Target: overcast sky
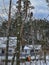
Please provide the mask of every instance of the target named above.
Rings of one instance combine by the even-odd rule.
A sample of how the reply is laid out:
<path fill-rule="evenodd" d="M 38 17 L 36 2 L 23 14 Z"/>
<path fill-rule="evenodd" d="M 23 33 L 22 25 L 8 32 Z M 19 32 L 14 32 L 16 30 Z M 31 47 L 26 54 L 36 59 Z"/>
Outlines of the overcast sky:
<path fill-rule="evenodd" d="M 35 18 L 42 18 L 42 19 L 47 17 L 49 13 L 49 10 L 47 5 L 46 0 L 30 0 L 32 4 L 36 8 L 33 10 L 33 12 L 34 13 L 33 15 Z M 0 16 L 4 16 L 4 17 L 7 17 L 7 14 L 5 12 L 3 12 L 3 9 L 4 9 L 4 4 L 5 4 L 6 9 L 8 9 L 8 5 L 9 5 L 9 0 L 4 0 L 4 4 L 3 4 L 3 0 L 0 0 Z M 16 4 L 16 0 L 12 0 L 13 1 L 13 4 Z M 13 6 L 13 8 L 16 8 Z M 48 19 L 49 17 L 47 18 Z M 3 12 L 3 13 L 2 12 Z M 2 14 L 2 15 L 1 14 Z"/>

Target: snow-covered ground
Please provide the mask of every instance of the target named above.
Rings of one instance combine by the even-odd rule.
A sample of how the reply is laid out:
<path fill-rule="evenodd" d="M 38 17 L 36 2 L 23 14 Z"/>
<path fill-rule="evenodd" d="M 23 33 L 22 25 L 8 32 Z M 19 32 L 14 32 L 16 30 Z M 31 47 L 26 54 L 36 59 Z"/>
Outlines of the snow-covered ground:
<path fill-rule="evenodd" d="M 34 61 L 30 62 L 21 62 L 20 65 L 49 65 L 49 61 L 46 62 L 46 63 L 43 61 Z M 4 62 L 0 62 L 0 65 L 5 65 L 5 63 Z M 10 61 L 8 64 L 9 65 L 11 65 Z M 16 62 L 14 62 L 14 65 L 16 65 Z"/>

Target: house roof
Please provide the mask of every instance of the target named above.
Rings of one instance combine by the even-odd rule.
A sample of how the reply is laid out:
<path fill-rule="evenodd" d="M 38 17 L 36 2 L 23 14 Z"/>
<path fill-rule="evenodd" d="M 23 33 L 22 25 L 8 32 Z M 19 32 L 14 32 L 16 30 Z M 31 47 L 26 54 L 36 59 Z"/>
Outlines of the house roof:
<path fill-rule="evenodd" d="M 28 45 L 23 48 L 25 49 L 33 49 L 33 45 Z M 38 50 L 39 49 L 41 49 L 41 45 L 34 45 L 34 48 Z"/>
<path fill-rule="evenodd" d="M 25 45 L 24 50 L 30 50 L 30 48 L 26 46 Z"/>

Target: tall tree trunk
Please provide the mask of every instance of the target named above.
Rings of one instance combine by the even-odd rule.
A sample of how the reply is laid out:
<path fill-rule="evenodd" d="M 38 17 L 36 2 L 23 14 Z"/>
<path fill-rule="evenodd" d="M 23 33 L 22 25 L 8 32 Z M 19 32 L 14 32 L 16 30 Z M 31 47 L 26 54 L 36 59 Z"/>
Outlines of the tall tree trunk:
<path fill-rule="evenodd" d="M 7 31 L 7 39 L 6 50 L 6 54 L 5 61 L 5 65 L 8 65 L 8 54 L 9 42 L 9 35 L 10 29 L 11 17 L 11 8 L 12 0 L 10 0 L 9 6 L 9 10 L 8 19 Z"/>
<path fill-rule="evenodd" d="M 17 21 L 17 46 L 16 59 L 16 65 L 20 65 L 20 43 L 21 39 L 20 35 L 21 23 L 21 0 L 18 0 L 18 9 L 19 15 Z"/>

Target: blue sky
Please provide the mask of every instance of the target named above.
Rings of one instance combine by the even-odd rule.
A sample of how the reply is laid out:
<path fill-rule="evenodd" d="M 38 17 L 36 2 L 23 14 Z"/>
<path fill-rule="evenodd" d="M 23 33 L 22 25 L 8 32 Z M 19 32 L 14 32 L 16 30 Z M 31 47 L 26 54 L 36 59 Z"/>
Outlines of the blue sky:
<path fill-rule="evenodd" d="M 31 11 L 33 11 L 33 16 L 36 18 L 42 18 L 43 19 L 47 17 L 49 13 L 49 9 L 47 5 L 46 0 L 30 0 L 32 5 L 36 8 L 35 9 Z M 1 13 L 4 17 L 7 17 L 7 15 L 5 11 L 4 10 L 4 14 L 2 9 L 4 9 L 3 0 L 0 0 L 0 15 L 1 17 Z M 9 1 L 10 0 L 4 0 L 4 2 L 6 9 L 8 9 Z M 16 4 L 16 0 L 12 0 L 14 5 L 15 4 Z M 16 8 L 14 6 L 12 7 Z M 49 18 L 48 16 L 47 20 Z"/>

